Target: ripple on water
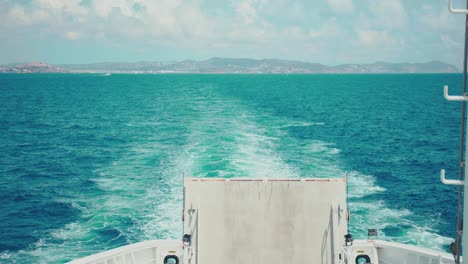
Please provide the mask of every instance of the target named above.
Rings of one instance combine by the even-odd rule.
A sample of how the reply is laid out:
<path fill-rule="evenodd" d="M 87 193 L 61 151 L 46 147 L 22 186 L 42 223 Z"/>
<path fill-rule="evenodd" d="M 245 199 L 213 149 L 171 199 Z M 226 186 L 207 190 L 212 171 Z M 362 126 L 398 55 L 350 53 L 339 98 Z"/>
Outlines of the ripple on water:
<path fill-rule="evenodd" d="M 0 246 L 0 263 L 58 263 L 121 245 L 147 239 L 180 238 L 181 231 L 182 175 L 202 177 L 341 177 L 348 172 L 351 219 L 350 229 L 355 237 L 366 237 L 368 228 L 378 228 L 381 238 L 444 250 L 453 232 L 453 213 L 455 193 L 438 185 L 433 168 L 446 167 L 451 171 L 456 171 L 451 162 L 457 159 L 455 154 L 448 152 L 458 142 L 447 135 L 457 134 L 451 120 L 459 120 L 454 107 L 441 103 L 439 89 L 432 85 L 444 81 L 453 86 L 459 75 L 413 75 L 305 76 L 145 75 L 132 76 L 120 75 L 102 79 L 86 75 L 42 76 L 0 76 L 0 86 L 4 89 L 0 96 L 0 115 L 2 175 L 0 182 L 0 232 L 3 236 Z M 411 83 L 417 98 L 408 96 L 406 83 Z"/>

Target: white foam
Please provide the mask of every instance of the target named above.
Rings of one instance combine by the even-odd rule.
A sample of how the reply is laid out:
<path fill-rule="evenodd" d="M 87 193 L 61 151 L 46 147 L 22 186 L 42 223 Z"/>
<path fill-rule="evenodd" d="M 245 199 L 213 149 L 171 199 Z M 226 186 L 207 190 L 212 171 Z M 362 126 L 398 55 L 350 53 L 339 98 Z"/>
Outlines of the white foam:
<path fill-rule="evenodd" d="M 347 173 L 348 178 L 348 190 L 350 198 L 360 198 L 377 193 L 385 191 L 386 189 L 377 185 L 376 185 L 374 176 L 362 174 L 356 171 L 352 171 Z"/>
<path fill-rule="evenodd" d="M 445 237 L 438 234 L 436 230 L 426 227 L 420 227 L 417 226 L 409 231 L 405 237 L 395 239 L 391 239 L 403 243 L 412 244 L 423 247 L 437 249 L 441 251 L 446 251 L 445 247 L 455 240 L 453 238 Z"/>
<path fill-rule="evenodd" d="M 310 122 L 294 121 L 290 121 L 287 125 L 283 125 L 281 126 L 282 128 L 295 127 L 303 127 L 318 126 L 322 126 L 326 124 L 322 122 Z"/>
<path fill-rule="evenodd" d="M 370 227 L 379 230 L 379 239 L 391 241 L 406 244 L 410 244 L 442 251 L 445 251 L 445 246 L 449 244 L 453 239 L 439 235 L 437 231 L 426 224 L 423 226 L 408 219 L 413 213 L 407 209 L 390 209 L 383 200 L 372 202 L 359 202 L 358 199 L 354 199 L 349 204 L 350 213 L 351 231 L 354 237 L 363 239 L 367 238 L 367 231 Z M 401 225 L 402 233 L 395 236 L 385 233 L 385 229 L 389 227 L 400 228 Z"/>
<path fill-rule="evenodd" d="M 96 242 L 94 233 L 107 227 L 116 229 L 131 242 L 163 238 L 180 238 L 182 231 L 181 213 L 182 207 L 182 175 L 205 177 L 215 174 L 219 177 L 283 177 L 287 178 L 304 177 L 341 177 L 345 174 L 340 164 L 340 150 L 332 143 L 315 140 L 297 139 L 288 135 L 285 127 L 305 127 L 325 124 L 299 121 L 286 122 L 262 112 L 261 117 L 245 108 L 239 102 L 219 99 L 215 94 L 205 93 L 203 97 L 197 98 L 192 106 L 196 113 L 188 124 L 190 133 L 187 139 L 188 144 L 182 147 L 170 145 L 171 142 L 161 142 L 161 137 L 170 136 L 162 132 L 143 144 L 136 144 L 123 159 L 114 161 L 109 167 L 98 169 L 94 181 L 103 191 L 102 195 L 95 197 L 84 197 L 79 201 L 72 201 L 72 206 L 82 212 L 82 216 L 78 221 L 67 224 L 64 228 L 50 231 L 50 239 L 42 239 L 36 245 L 36 249 L 28 253 L 39 258 L 41 262 L 59 262 L 63 256 L 84 256 L 100 249 L 88 247 Z M 385 189 L 377 185 L 375 177 L 352 171 L 348 173 L 348 179 L 352 228 L 357 238 L 367 233 L 367 228 L 376 228 L 382 230 L 395 223 L 404 223 L 413 227 L 405 237 L 388 239 L 409 242 L 438 249 L 447 243 L 447 239 L 436 234 L 436 231 L 426 227 L 419 227 L 405 218 L 413 214 L 408 210 L 389 209 L 384 201 L 362 202 L 361 198 L 385 191 Z M 149 124 L 137 123 L 131 125 L 138 127 L 152 124 L 162 126 L 177 123 L 177 117 L 169 116 L 162 116 L 163 121 L 144 121 Z M 165 154 L 165 159 L 157 164 L 150 165 L 143 163 L 158 154 Z M 134 225 L 124 230 L 119 229 L 121 218 L 130 218 Z M 426 239 L 432 239 L 434 244 L 424 244 Z M 2 253 L 0 260 L 11 256 Z M 288 153 L 281 153 L 280 148 L 288 149 Z M 213 165 L 213 169 L 205 169 L 205 165 Z M 264 120 L 264 125 L 255 121 L 259 119 Z M 156 181 L 156 170 L 161 182 Z M 63 241 L 58 244 L 55 240 Z"/>
<path fill-rule="evenodd" d="M 278 138 L 264 135 L 264 130 L 250 123 L 238 125 L 236 134 L 240 135 L 236 140 L 236 147 L 235 151 L 232 155 L 232 163 L 237 171 L 243 174 L 239 176 L 263 178 L 268 177 L 299 177 L 298 173 L 293 168 L 288 165 L 276 151 L 277 146 L 275 142 Z"/>
<path fill-rule="evenodd" d="M 7 252 L 3 251 L 5 252 L 0 252 L 0 260 L 8 260 L 12 258 L 12 254 L 8 252 Z"/>

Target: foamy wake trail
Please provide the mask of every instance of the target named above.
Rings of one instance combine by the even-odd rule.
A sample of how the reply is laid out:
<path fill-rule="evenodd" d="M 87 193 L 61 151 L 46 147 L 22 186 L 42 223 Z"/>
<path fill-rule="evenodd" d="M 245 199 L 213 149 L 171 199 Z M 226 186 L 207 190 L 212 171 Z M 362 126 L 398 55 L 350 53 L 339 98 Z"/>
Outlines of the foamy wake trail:
<path fill-rule="evenodd" d="M 183 235 L 181 222 L 183 175 L 197 177 L 273 177 L 284 178 L 307 177 L 342 177 L 346 173 L 340 165 L 340 151 L 333 143 L 309 139 L 299 139 L 289 135 L 288 129 L 294 127 L 321 126 L 325 123 L 278 119 L 266 112 L 254 112 L 238 101 L 217 96 L 215 92 L 205 91 L 202 96 L 193 95 L 190 104 L 192 113 L 184 118 L 172 115 L 166 108 L 160 111 L 167 114 L 157 120 L 128 125 L 130 126 L 160 127 L 152 138 L 135 144 L 127 155 L 115 161 L 108 167 L 97 170 L 93 181 L 104 192 L 96 197 L 82 197 L 73 202 L 74 206 L 82 212 L 81 218 L 59 230 L 51 230 L 50 236 L 39 241 L 34 250 L 19 252 L 17 256 L 24 254 L 35 256 L 39 263 L 51 263 L 83 256 L 120 245 L 144 240 L 168 238 L 179 239 Z M 441 249 L 450 240 L 439 235 L 429 226 L 419 226 L 405 218 L 413 214 L 408 210 L 389 209 L 383 201 L 367 202 L 364 198 L 372 194 L 388 191 L 377 185 L 375 177 L 353 171 L 348 174 L 351 220 L 351 231 L 356 238 L 364 238 L 368 228 L 380 229 L 380 237 L 437 249 Z M 183 132 L 178 130 L 166 131 L 167 126 L 183 127 L 188 131 L 184 145 L 176 145 L 168 139 Z M 402 223 L 408 226 L 405 234 L 397 237 L 387 236 L 381 231 Z M 109 243 L 102 245 L 103 235 Z M 178 98 L 185 104 L 185 98 Z"/>
<path fill-rule="evenodd" d="M 135 131 L 152 131 L 136 141 L 127 149 L 125 155 L 108 165 L 95 170 L 89 181 L 100 190 L 94 194 L 90 193 L 81 193 L 69 200 L 61 200 L 60 202 L 71 204 L 82 213 L 77 220 L 59 229 L 52 230 L 28 250 L 17 252 L 8 256 L 1 256 L 11 261 L 29 259 L 31 263 L 58 263 L 74 259 L 127 244 L 152 239 L 180 238 L 182 230 L 181 214 L 182 208 L 182 175 L 186 165 L 181 158 L 181 154 L 184 150 L 183 141 L 186 131 L 183 126 L 190 113 L 188 109 L 173 109 L 185 104 L 185 97 L 164 100 L 170 106 L 156 104 L 155 112 L 160 113 L 151 120 L 142 118 L 126 125 Z M 174 115 L 172 110 L 178 110 L 179 115 Z"/>
<path fill-rule="evenodd" d="M 180 215 L 182 208 L 182 178 L 183 166 L 175 153 L 168 153 L 167 162 L 160 171 L 156 172 L 154 168 L 162 165 L 156 162 L 155 158 L 161 155 L 162 146 L 153 141 L 149 141 L 145 144 L 135 146 L 124 159 L 113 162 L 110 167 L 97 170 L 94 182 L 103 192 L 93 197 L 82 196 L 72 203 L 75 208 L 81 211 L 81 215 L 78 221 L 67 224 L 63 229 L 51 230 L 49 236 L 42 239 L 36 244 L 34 250 L 21 252 L 15 257 L 19 257 L 23 254 L 31 256 L 39 263 L 56 263 L 84 256 L 125 244 L 154 239 L 180 238 L 182 230 Z"/>
<path fill-rule="evenodd" d="M 351 171 L 348 175 L 349 209 L 351 213 L 350 218 L 350 231 L 355 238 L 367 239 L 367 229 L 372 228 L 378 229 L 379 235 L 379 239 L 393 241 L 401 243 L 417 245 L 422 247 L 445 251 L 445 248 L 453 239 L 439 235 L 435 229 L 431 226 L 431 222 L 423 225 L 410 220 L 410 216 L 414 213 L 407 209 L 397 209 L 389 208 L 385 202 L 381 200 L 377 200 L 371 201 L 363 199 L 367 196 L 381 192 L 391 191 L 376 185 L 376 180 L 374 176 L 361 174 L 355 171 Z M 386 232 L 393 232 L 387 235 Z"/>
<path fill-rule="evenodd" d="M 307 177 L 322 177 L 331 178 L 344 176 L 345 171 L 340 165 L 340 150 L 332 143 L 309 139 L 299 139 L 292 137 L 288 134 L 288 129 L 292 127 L 299 127 L 320 126 L 325 124 L 320 122 L 284 121 L 266 113 L 251 112 L 239 102 L 222 100 L 210 99 L 213 104 L 209 106 L 201 104 L 198 109 L 202 117 L 192 124 L 190 143 L 187 147 L 180 164 L 186 164 L 186 174 L 198 177 L 279 177 L 284 178 Z M 421 226 L 407 219 L 413 213 L 405 209 L 401 210 L 390 208 L 382 201 L 365 201 L 365 197 L 388 190 L 377 185 L 375 176 L 365 175 L 355 171 L 347 172 L 349 188 L 350 208 L 352 214 L 351 229 L 356 238 L 365 238 L 368 228 L 375 228 L 379 229 L 380 238 L 405 243 L 409 243 L 425 247 L 441 250 L 451 240 L 437 234 L 437 230 L 432 229 L 430 225 Z M 386 235 L 385 230 L 391 230 L 392 225 L 404 225 L 407 231 L 397 236 Z"/>
<path fill-rule="evenodd" d="M 183 164 L 191 164 L 186 167 L 186 175 L 197 177 L 299 177 L 298 172 L 288 165 L 277 152 L 279 135 L 268 133 L 268 127 L 260 126 L 257 121 L 258 117 L 244 108 L 240 102 L 213 97 L 197 105 L 197 110 L 201 116 L 190 126 L 191 135 L 189 141 L 190 143 L 183 154 Z"/>

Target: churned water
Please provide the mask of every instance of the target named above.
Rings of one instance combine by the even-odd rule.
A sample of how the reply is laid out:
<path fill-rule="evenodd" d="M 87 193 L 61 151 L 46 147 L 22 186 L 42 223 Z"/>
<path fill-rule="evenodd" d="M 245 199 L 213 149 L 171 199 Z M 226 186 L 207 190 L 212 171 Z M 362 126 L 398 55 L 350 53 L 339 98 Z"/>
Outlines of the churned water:
<path fill-rule="evenodd" d="M 182 175 L 201 177 L 342 177 L 347 171 L 350 185 L 349 204 L 351 212 L 350 232 L 357 238 L 367 237 L 367 228 L 377 228 L 381 239 L 403 242 L 446 251 L 455 234 L 456 212 L 456 188 L 439 184 L 439 170 L 446 167 L 449 177 L 456 177 L 460 104 L 445 102 L 442 96 L 442 85 L 449 84 L 452 91 L 460 91 L 461 75 L 452 74 L 422 75 L 113 75 L 0 75 L 0 263 L 60 263 L 108 249 L 148 239 L 182 238 Z"/>

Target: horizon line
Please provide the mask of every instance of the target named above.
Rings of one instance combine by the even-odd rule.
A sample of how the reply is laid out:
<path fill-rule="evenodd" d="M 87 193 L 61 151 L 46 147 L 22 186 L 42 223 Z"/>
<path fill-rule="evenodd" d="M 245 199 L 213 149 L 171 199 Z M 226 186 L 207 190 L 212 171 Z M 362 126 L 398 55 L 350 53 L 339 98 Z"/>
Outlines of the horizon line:
<path fill-rule="evenodd" d="M 365 62 L 359 63 L 353 62 L 333 64 L 325 64 L 320 62 L 316 62 L 296 59 L 267 58 L 257 59 L 259 58 L 237 57 L 225 57 L 213 56 L 205 59 L 192 59 L 170 60 L 147 60 L 125 61 L 117 61 L 119 60 L 111 61 L 112 60 L 104 61 L 93 62 L 79 63 L 52 63 L 42 60 L 33 60 L 22 62 L 12 62 L 0 64 L 0 66 L 33 64 L 34 63 L 39 63 L 51 65 L 88 65 L 92 64 L 113 63 L 148 63 L 152 62 L 173 63 L 177 63 L 187 61 L 192 61 L 197 62 L 206 61 L 214 59 L 221 59 L 244 60 L 249 60 L 258 61 L 271 60 L 284 61 L 306 63 L 314 64 L 318 64 L 329 67 L 345 65 L 359 65 L 384 63 L 397 64 L 421 64 L 435 62 L 443 63 L 454 67 L 458 69 L 458 67 L 453 64 L 443 61 L 434 59 L 425 61 L 415 62 L 395 62 L 391 61 L 379 60 L 371 62 Z"/>

